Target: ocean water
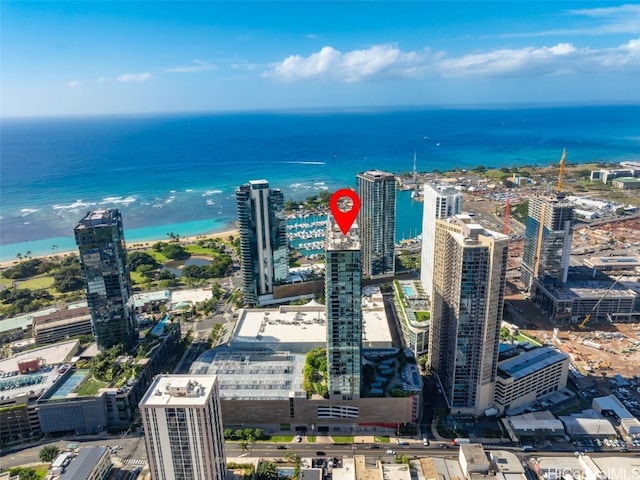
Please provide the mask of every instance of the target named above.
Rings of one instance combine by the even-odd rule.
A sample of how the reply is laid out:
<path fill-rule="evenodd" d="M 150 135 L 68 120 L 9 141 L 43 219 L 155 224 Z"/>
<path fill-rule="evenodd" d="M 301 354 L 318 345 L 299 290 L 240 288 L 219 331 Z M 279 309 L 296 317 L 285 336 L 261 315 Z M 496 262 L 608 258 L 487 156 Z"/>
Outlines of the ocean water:
<path fill-rule="evenodd" d="M 567 149 L 569 162 L 640 160 L 640 105 L 525 109 L 479 110 L 450 109 L 378 110 L 331 112 L 242 113 L 68 118 L 2 119 L 0 126 L 0 260 L 10 260 L 29 251 L 34 255 L 75 249 L 72 229 L 87 211 L 96 208 L 121 208 L 127 244 L 153 239 L 168 239 L 167 232 L 187 236 L 231 229 L 236 218 L 234 188 L 251 179 L 267 178 L 272 187 L 282 188 L 287 198 L 302 199 L 326 189 L 355 187 L 355 173 L 374 168 L 400 173 L 412 170 L 415 151 L 418 171 L 439 169 L 557 164 L 563 147 Z M 420 234 L 421 208 L 405 192 L 398 195 L 398 240 Z"/>

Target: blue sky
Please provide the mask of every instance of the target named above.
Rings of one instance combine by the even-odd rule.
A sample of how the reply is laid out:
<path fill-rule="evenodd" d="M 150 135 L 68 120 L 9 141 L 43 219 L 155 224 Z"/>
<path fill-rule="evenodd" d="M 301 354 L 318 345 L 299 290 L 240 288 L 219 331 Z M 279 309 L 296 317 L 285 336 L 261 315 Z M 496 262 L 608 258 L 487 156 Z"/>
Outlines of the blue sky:
<path fill-rule="evenodd" d="M 640 3 L 571 1 L 425 2 L 270 2 L 180 2 L 160 1 L 64 2 L 0 1 L 1 30 L 0 116 L 18 116 L 327 108 L 351 108 L 384 106 L 603 103 L 640 103 Z"/>

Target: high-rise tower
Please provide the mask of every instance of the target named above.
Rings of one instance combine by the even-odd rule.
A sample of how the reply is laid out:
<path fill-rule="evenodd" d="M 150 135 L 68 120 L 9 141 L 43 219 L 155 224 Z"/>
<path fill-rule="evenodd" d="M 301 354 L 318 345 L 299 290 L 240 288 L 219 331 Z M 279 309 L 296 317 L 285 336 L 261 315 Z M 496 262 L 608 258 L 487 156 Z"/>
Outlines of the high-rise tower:
<path fill-rule="evenodd" d="M 521 275 L 522 282 L 529 291 L 533 291 L 537 282 L 549 283 L 553 286 L 559 286 L 567 282 L 574 217 L 574 206 L 560 194 L 551 194 L 546 196 L 530 197 L 529 202 L 528 213 L 525 224 L 525 235 L 523 251 Z"/>
<path fill-rule="evenodd" d="M 152 480 L 224 480 L 226 473 L 226 462 L 224 450 L 223 428 L 217 378 L 215 375 L 160 375 L 155 378 L 139 405 L 145 433 L 145 440 Z"/>
<path fill-rule="evenodd" d="M 507 235 L 486 230 L 466 215 L 459 215 L 443 220 L 437 220 L 435 227 L 435 252 L 432 307 L 429 349 L 429 366 L 438 376 L 446 399 L 452 412 L 478 415 L 493 404 L 493 399 L 499 349 L 499 338 L 503 307 L 509 239 Z"/>
<path fill-rule="evenodd" d="M 288 259 L 286 229 L 286 222 L 283 193 L 278 189 L 270 189 L 267 180 L 256 180 L 240 186 L 236 191 L 242 264 L 244 300 L 248 304 L 256 304 L 266 302 L 272 299 L 274 286 L 286 281 L 288 273 Z"/>
<path fill-rule="evenodd" d="M 372 277 L 386 275 L 393 276 L 395 272 L 395 254 L 396 208 L 396 184 L 394 174 L 373 170 L 357 174 L 357 192 L 360 198 L 361 206 L 358 216 L 358 221 L 362 251 L 362 265 L 363 275 L 368 275 Z"/>
<path fill-rule="evenodd" d="M 325 293 L 327 313 L 327 334 L 328 388 L 330 397 L 348 400 L 360 397 L 362 336 L 361 289 L 361 248 L 357 225 L 353 225 L 347 234 L 343 235 L 333 218 L 329 216 L 326 243 Z"/>
<path fill-rule="evenodd" d="M 129 301 L 131 294 L 131 283 L 129 271 L 126 261 L 126 249 L 121 214 L 116 208 L 111 210 L 97 210 L 88 212 L 74 229 L 75 240 L 79 250 L 81 267 L 85 283 L 86 295 L 92 318 L 92 328 L 99 350 L 107 349 L 118 344 L 123 344 L 127 350 L 133 347 L 137 339 L 133 310 Z"/>
<path fill-rule="evenodd" d="M 433 281 L 435 229 L 436 219 L 444 219 L 461 213 L 462 205 L 462 194 L 452 186 L 426 183 L 424 186 L 423 205 L 422 243 L 421 260 L 421 281 L 426 292 L 431 298 L 432 294 Z"/>

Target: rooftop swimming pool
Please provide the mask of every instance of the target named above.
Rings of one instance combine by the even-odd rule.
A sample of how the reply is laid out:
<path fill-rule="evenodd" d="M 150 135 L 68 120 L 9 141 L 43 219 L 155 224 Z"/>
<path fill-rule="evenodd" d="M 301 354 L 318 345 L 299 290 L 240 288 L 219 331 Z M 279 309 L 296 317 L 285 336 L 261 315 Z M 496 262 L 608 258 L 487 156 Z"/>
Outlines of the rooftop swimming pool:
<path fill-rule="evenodd" d="M 159 322 L 154 326 L 150 332 L 150 334 L 158 337 L 163 335 L 165 326 L 169 323 L 170 318 L 169 314 L 165 314 Z"/>

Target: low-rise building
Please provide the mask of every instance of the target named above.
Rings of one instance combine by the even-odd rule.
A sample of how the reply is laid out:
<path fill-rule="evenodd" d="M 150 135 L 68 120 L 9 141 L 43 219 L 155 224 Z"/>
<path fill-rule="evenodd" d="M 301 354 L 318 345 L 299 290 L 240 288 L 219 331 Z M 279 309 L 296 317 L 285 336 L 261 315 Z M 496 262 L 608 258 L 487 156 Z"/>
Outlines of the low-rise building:
<path fill-rule="evenodd" d="M 51 346 L 39 348 L 8 358 L 0 360 L 0 371 L 3 375 L 0 379 L 0 442 L 8 445 L 29 440 L 41 434 L 41 427 L 37 409 L 37 399 L 44 393 L 53 386 L 60 376 L 59 370 L 55 366 L 69 361 L 78 352 L 79 340 L 72 340 Z"/>
<path fill-rule="evenodd" d="M 33 335 L 37 344 L 54 343 L 65 340 L 67 338 L 83 335 L 88 335 L 92 334 L 91 319 L 91 313 L 89 307 L 80 307 L 82 308 L 60 310 L 50 314 L 34 318 L 32 323 Z"/>
<path fill-rule="evenodd" d="M 127 371 L 136 373 L 135 377 L 120 378 L 115 380 L 112 385 L 99 389 L 97 393 L 79 394 L 82 384 L 88 380 L 89 376 L 88 370 L 72 368 L 60 376 L 49 390 L 36 400 L 41 431 L 49 433 L 73 430 L 78 434 L 95 434 L 109 427 L 122 427 L 130 424 L 140 401 L 144 395 L 154 376 L 163 371 L 172 355 L 180 338 L 180 323 L 169 323 L 158 331 L 158 337 L 146 344 L 145 358 L 124 357 L 119 360 L 128 364 Z"/>
<path fill-rule="evenodd" d="M 48 473 L 47 480 L 101 480 L 107 477 L 113 465 L 110 458 L 108 447 L 95 446 L 93 447 L 82 447 L 78 449 L 77 454 L 70 452 L 66 452 L 61 454 L 53 461 Z"/>
<path fill-rule="evenodd" d="M 380 390 L 380 396 L 364 397 L 353 400 L 330 400 L 317 395 L 308 397 L 303 384 L 305 355 L 291 352 L 267 350 L 241 350 L 222 345 L 201 355 L 192 366 L 190 373 L 214 375 L 218 377 L 223 418 L 226 426 L 245 425 L 261 426 L 267 429 L 279 429 L 281 424 L 290 424 L 294 430 L 315 430 L 319 432 L 328 432 L 332 429 L 351 431 L 358 429 L 395 429 L 399 423 L 414 423 L 419 419 L 421 400 L 421 381 L 415 363 L 407 363 L 398 378 L 396 363 L 383 365 L 383 371 L 397 379 L 398 396 L 393 397 Z M 389 356 L 391 351 L 364 350 L 364 357 L 374 359 L 379 352 Z"/>
<path fill-rule="evenodd" d="M 566 387 L 568 373 L 569 357 L 564 353 L 557 351 L 550 347 L 542 347 L 522 352 L 518 355 L 499 362 L 498 367 L 495 388 L 495 406 L 501 412 L 534 402 L 541 397 L 550 393 Z"/>
<path fill-rule="evenodd" d="M 636 189 L 640 189 L 640 178 L 628 177 L 621 177 L 613 180 L 611 185 L 615 188 L 625 190 Z"/>
<path fill-rule="evenodd" d="M 635 306 L 638 297 L 637 293 L 612 279 L 604 280 L 575 280 L 571 279 L 561 287 L 539 283 L 533 299 L 556 326 L 566 326 L 582 322 L 590 314 L 590 323 L 605 322 L 629 322 L 634 320 Z"/>
<path fill-rule="evenodd" d="M 603 169 L 591 171 L 591 181 L 600 181 L 605 184 L 609 183 L 621 178 L 629 177 L 633 178 L 634 177 L 640 176 L 640 169 L 630 168 L 621 168 L 617 169 Z"/>

